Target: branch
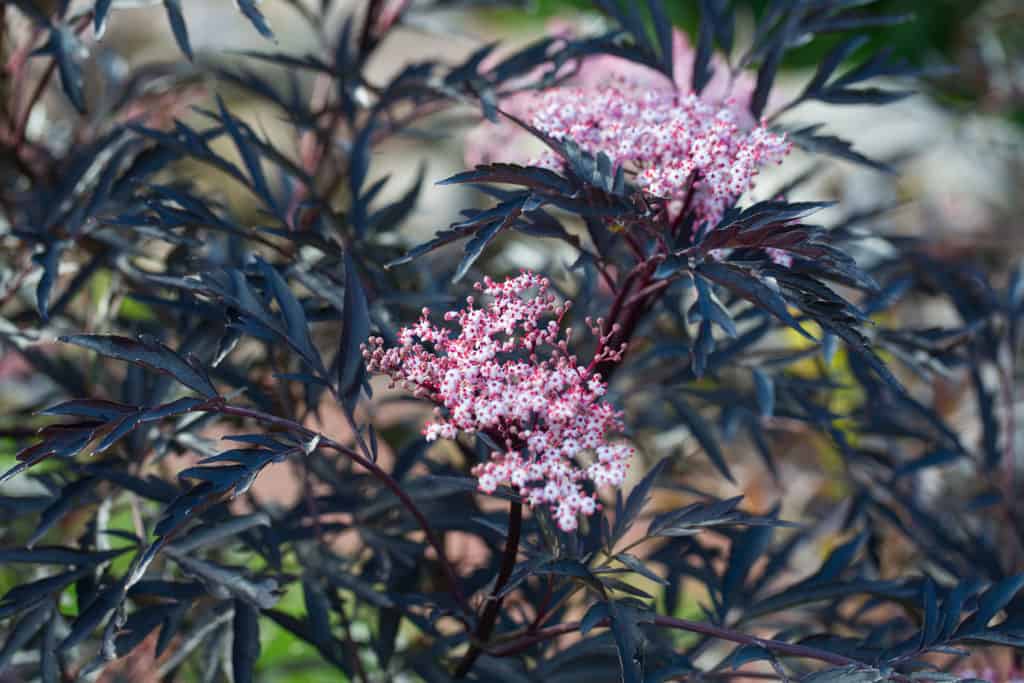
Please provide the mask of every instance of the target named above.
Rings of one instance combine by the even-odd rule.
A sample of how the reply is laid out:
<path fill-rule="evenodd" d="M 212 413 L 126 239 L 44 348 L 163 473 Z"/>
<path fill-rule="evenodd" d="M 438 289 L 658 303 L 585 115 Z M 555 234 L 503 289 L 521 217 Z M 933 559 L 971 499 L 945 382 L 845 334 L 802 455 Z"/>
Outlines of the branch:
<path fill-rule="evenodd" d="M 654 622 L 657 626 L 687 631 L 743 645 L 759 647 L 778 655 L 817 660 L 837 666 L 865 665 L 865 663 L 839 654 L 816 648 L 769 639 L 760 638 L 709 623 L 663 616 L 654 616 Z M 504 657 L 521 653 L 536 644 L 558 636 L 577 631 L 581 622 L 568 622 L 543 629 L 488 651 L 491 656 Z M 595 626 L 608 627 L 610 620 L 606 617 Z"/>
<path fill-rule="evenodd" d="M 509 511 L 509 527 L 501 567 L 483 613 L 471 639 L 472 643 L 457 667 L 454 676 L 458 679 L 466 676 L 482 652 L 480 643 L 486 643 L 493 631 L 503 600 L 501 592 L 511 575 L 514 568 L 519 546 L 522 518 L 522 502 L 512 500 Z"/>

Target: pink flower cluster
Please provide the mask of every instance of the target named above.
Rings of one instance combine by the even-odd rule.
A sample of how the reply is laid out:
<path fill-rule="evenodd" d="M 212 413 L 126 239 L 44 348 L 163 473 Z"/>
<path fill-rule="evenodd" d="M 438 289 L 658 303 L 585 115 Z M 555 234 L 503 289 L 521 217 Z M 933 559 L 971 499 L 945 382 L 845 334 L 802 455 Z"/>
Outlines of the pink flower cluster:
<path fill-rule="evenodd" d="M 687 92 L 696 52 L 683 32 L 673 31 L 674 74 L 671 80 L 651 69 L 618 57 L 603 55 L 584 58 L 575 73 L 568 75 L 568 85 L 541 93 L 526 90 L 501 99 L 502 109 L 532 123 L 557 138 L 571 138 L 592 153 L 603 151 L 628 170 L 637 171 L 636 182 L 651 193 L 671 200 L 669 210 L 679 212 L 694 176 L 694 195 L 689 208 L 702 220 L 717 221 L 725 207 L 752 186 L 759 169 L 769 163 L 781 161 L 791 148 L 783 136 L 772 133 L 752 118 L 746 106 L 757 84 L 750 72 L 732 74 L 727 63 L 716 55 L 712 59 L 713 75 L 700 96 Z M 466 162 L 471 165 L 499 162 L 524 163 L 540 150 L 522 130 L 505 119 L 495 123 L 484 122 L 466 136 Z M 574 36 L 579 27 L 564 23 L 552 28 L 555 35 Z M 538 161 L 555 169 L 562 164 L 548 152 Z"/>
<path fill-rule="evenodd" d="M 743 128 L 730 101 L 719 107 L 691 94 L 681 94 L 670 88 L 652 88 L 631 80 L 621 78 L 593 88 L 559 88 L 547 92 L 532 116 L 533 125 L 557 139 L 570 139 L 592 154 L 604 151 L 615 163 L 635 172 L 637 184 L 656 196 L 681 201 L 692 191 L 689 207 L 700 221 L 718 222 L 727 206 L 752 187 L 759 169 L 768 163 L 781 162 L 792 146 L 784 136 L 769 132 L 763 122 L 749 130 Z M 558 169 L 562 159 L 548 151 L 537 163 Z"/>
<path fill-rule="evenodd" d="M 624 349 L 608 347 L 609 335 L 600 336 L 601 320 L 587 323 L 600 338 L 599 350 L 587 368 L 580 365 L 567 349 L 571 329 L 562 334 L 560 324 L 571 303 L 559 303 L 549 289 L 548 280 L 528 271 L 499 283 L 488 278 L 474 286 L 489 299 L 484 307 L 476 307 L 472 296 L 463 310 L 446 312 L 444 321 L 457 324 L 459 331 L 431 323 L 426 308 L 417 324 L 400 330 L 399 346 L 385 349 L 381 337 L 371 338 L 363 351 L 369 370 L 386 374 L 414 394 L 436 402 L 435 416 L 423 429 L 428 440 L 454 439 L 459 432 L 482 432 L 504 447 L 474 469 L 481 491 L 491 493 L 502 483 L 518 491 L 531 506 L 549 505 L 560 528 L 568 532 L 577 529 L 579 514 L 589 515 L 599 508 L 594 494 L 586 493 L 581 483 L 587 479 L 597 486 L 621 486 L 635 449 L 626 444 L 610 441 L 610 434 L 622 430 L 621 414 L 602 398 L 607 385 L 592 369 L 601 362 L 619 360 Z"/>
<path fill-rule="evenodd" d="M 990 667 L 986 667 L 980 670 L 976 670 L 971 668 L 962 668 L 955 671 L 956 675 L 962 679 L 973 679 L 987 681 L 991 683 L 1024 683 L 1024 671 L 1016 669 L 1012 669 L 1002 672 L 998 672 Z"/>
<path fill-rule="evenodd" d="M 671 89 L 687 92 L 696 52 L 684 32 L 675 29 L 672 36 L 674 71 L 671 83 L 663 75 L 647 67 L 620 57 L 605 54 L 584 57 L 578 65 L 565 65 L 566 85 L 593 91 L 617 79 L 625 80 L 641 89 Z M 468 166 L 499 162 L 523 163 L 532 157 L 531 143 L 537 144 L 536 151 L 542 146 L 509 120 L 502 118 L 494 123 L 486 121 L 473 128 L 466 136 L 465 159 Z M 713 76 L 702 92 L 701 99 L 715 105 L 732 107 L 742 128 L 749 129 L 756 124 L 745 106 L 755 89 L 756 82 L 750 71 L 731 74 L 727 63 L 717 54 L 712 57 Z M 502 109 L 525 120 L 530 119 L 544 95 L 538 91 L 526 90 L 501 98 Z M 549 27 L 549 33 L 557 37 L 570 38 L 579 36 L 581 27 L 572 21 L 555 20 Z M 488 60 L 497 63 L 504 56 L 496 51 Z M 543 70 L 537 69 L 524 83 L 540 75 Z M 773 109 L 773 101 L 769 98 L 768 110 Z M 490 68 L 486 61 L 482 69 Z"/>

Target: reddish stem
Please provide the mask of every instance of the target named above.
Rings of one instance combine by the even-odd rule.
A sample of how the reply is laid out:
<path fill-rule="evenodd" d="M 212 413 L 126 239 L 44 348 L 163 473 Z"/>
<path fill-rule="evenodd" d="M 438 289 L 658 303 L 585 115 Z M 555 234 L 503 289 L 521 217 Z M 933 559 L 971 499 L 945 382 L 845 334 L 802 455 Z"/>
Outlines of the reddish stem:
<path fill-rule="evenodd" d="M 670 227 L 673 237 L 677 237 L 684 220 L 691 208 L 695 193 L 695 185 L 699 177 L 698 171 L 692 171 L 688 181 L 688 187 L 685 199 L 682 207 L 671 227 Z"/>
<path fill-rule="evenodd" d="M 458 665 L 454 674 L 454 678 L 464 678 L 482 652 L 481 644 L 490 638 L 497 620 L 504 597 L 501 593 L 513 571 L 519 547 L 522 518 L 522 502 L 512 500 L 509 511 L 509 527 L 501 565 L 499 572 L 483 613 L 473 634 L 471 646 Z"/>
<path fill-rule="evenodd" d="M 640 320 L 653 302 L 653 298 L 662 290 L 656 290 L 652 296 L 642 295 L 637 297 L 634 292 L 642 293 L 647 291 L 655 266 L 654 261 L 645 261 L 630 273 L 617 293 L 610 310 L 607 322 L 608 338 L 606 343 L 600 343 L 594 357 L 608 347 L 617 348 L 630 341 Z M 606 382 L 619 363 L 607 360 L 599 363 L 592 363 L 588 370 L 599 374 Z"/>
<path fill-rule="evenodd" d="M 864 665 L 860 661 L 843 655 L 816 648 L 769 639 L 761 638 L 709 623 L 656 615 L 653 622 L 658 626 L 702 634 L 710 637 L 745 645 L 759 647 L 778 655 L 812 659 L 839 666 Z M 577 631 L 581 622 L 568 622 L 543 629 L 487 651 L 491 656 L 504 657 L 518 654 L 537 644 L 565 634 Z M 594 626 L 607 627 L 611 619 L 605 618 Z"/>
<path fill-rule="evenodd" d="M 549 575 L 547 578 L 547 589 L 544 597 L 531 624 L 528 628 L 528 631 L 534 631 L 541 625 L 547 616 L 548 611 L 553 595 L 553 583 Z"/>

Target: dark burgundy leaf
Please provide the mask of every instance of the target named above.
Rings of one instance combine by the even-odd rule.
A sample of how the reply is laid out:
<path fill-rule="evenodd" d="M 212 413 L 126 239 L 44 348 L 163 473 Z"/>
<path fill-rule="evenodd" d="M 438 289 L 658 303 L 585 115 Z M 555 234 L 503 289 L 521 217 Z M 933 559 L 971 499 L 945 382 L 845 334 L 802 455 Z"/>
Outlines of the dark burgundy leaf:
<path fill-rule="evenodd" d="M 186 57 L 190 60 L 194 59 L 186 23 L 182 12 L 180 0 L 163 0 L 169 24 L 170 24 L 174 38 L 179 48 Z"/>
<path fill-rule="evenodd" d="M 135 340 L 124 337 L 103 335 L 71 335 L 61 338 L 62 341 L 95 351 L 99 354 L 142 366 L 171 376 L 184 385 L 208 397 L 217 397 L 217 392 L 203 370 L 195 366 L 155 339 L 144 337 Z"/>
<path fill-rule="evenodd" d="M 240 683 L 250 683 L 254 682 L 255 667 L 261 651 L 259 636 L 259 610 L 244 600 L 235 599 L 234 606 L 232 652 L 232 667 L 234 674 L 234 680 Z"/>
<path fill-rule="evenodd" d="M 344 396 L 354 395 L 358 391 L 365 372 L 361 348 L 370 335 L 370 319 L 367 298 L 361 282 L 355 261 L 346 253 L 345 260 L 345 283 L 343 321 L 343 327 L 336 364 L 338 368 L 338 393 Z"/>

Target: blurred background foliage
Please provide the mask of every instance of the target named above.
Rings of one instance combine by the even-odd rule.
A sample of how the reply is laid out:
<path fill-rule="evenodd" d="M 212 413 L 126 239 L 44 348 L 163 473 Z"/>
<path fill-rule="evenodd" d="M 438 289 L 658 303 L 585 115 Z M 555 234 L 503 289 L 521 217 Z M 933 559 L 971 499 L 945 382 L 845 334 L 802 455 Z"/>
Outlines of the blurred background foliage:
<path fill-rule="evenodd" d="M 999 110 L 1018 125 L 1024 125 L 1024 3 L 1019 0 L 884 0 L 864 8 L 865 13 L 881 18 L 911 15 L 914 20 L 878 26 L 870 31 L 872 47 L 885 46 L 912 63 L 941 70 L 952 67 L 943 77 L 935 80 L 935 94 L 948 104 L 960 109 L 979 108 L 984 111 Z M 492 19 L 499 23 L 534 22 L 581 11 L 591 4 L 582 0 L 531 0 L 525 10 L 494 9 Z M 831 39 L 824 37 L 787 54 L 784 68 L 795 69 L 813 68 L 839 40 L 838 36 Z M 693 37 L 698 30 L 699 10 L 697 1 L 679 0 L 667 4 L 674 23 Z M 764 11 L 770 0 L 736 0 L 734 5 L 758 15 Z"/>

